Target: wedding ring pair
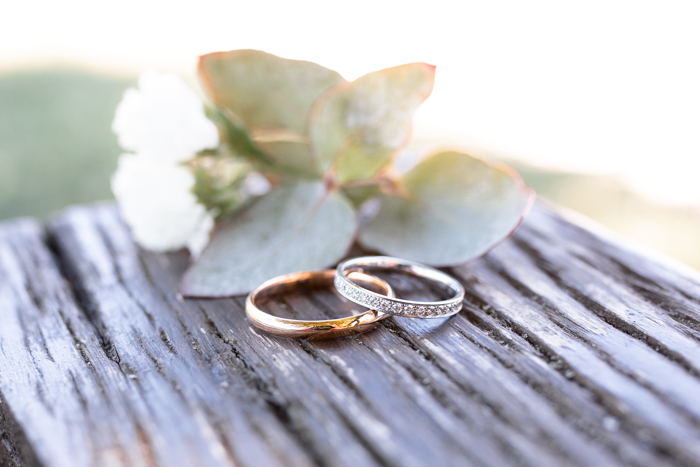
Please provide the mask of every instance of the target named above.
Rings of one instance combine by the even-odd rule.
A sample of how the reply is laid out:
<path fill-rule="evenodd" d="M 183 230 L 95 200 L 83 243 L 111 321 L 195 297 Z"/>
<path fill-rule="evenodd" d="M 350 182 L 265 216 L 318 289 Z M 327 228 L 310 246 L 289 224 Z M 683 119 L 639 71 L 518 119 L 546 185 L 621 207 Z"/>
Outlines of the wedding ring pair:
<path fill-rule="evenodd" d="M 295 273 L 274 278 L 262 284 L 246 298 L 246 314 L 254 326 L 269 333 L 283 337 L 312 340 L 328 339 L 358 334 L 372 329 L 382 320 L 394 315 L 420 319 L 448 317 L 461 311 L 465 290 L 459 282 L 445 273 L 419 263 L 386 256 L 367 256 L 341 262 L 336 269 Z M 362 313 L 347 317 L 329 320 L 299 320 L 277 317 L 263 311 L 260 307 L 265 300 L 277 295 L 291 292 L 300 287 L 315 287 L 330 286 L 332 283 L 340 295 L 369 310 Z M 369 274 L 376 270 L 392 271 L 412 275 L 426 280 L 450 297 L 441 301 L 423 302 L 397 298 L 389 282 Z"/>

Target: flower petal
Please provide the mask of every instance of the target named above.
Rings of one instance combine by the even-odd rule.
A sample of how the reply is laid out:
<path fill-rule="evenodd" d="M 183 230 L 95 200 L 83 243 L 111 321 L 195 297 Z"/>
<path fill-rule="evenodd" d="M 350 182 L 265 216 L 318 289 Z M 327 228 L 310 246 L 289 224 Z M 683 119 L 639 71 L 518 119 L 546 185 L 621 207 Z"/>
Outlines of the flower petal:
<path fill-rule="evenodd" d="M 217 147 L 219 143 L 218 129 L 205 115 L 202 100 L 187 84 L 175 74 L 147 71 L 142 74 L 139 80 L 139 89 L 128 89 L 116 110 L 112 128 L 123 148 L 142 154 L 174 162 L 189 160 L 198 152 L 204 149 Z"/>
<path fill-rule="evenodd" d="M 188 246 L 194 254 L 198 254 L 207 243 L 208 235 L 214 224 L 213 219 L 204 206 L 198 202 L 192 191 L 196 179 L 187 168 L 142 155 L 124 154 L 119 159 L 118 168 L 111 178 L 112 189 L 119 205 L 122 216 L 131 229 L 136 242 L 143 247 L 155 251 L 168 251 Z"/>

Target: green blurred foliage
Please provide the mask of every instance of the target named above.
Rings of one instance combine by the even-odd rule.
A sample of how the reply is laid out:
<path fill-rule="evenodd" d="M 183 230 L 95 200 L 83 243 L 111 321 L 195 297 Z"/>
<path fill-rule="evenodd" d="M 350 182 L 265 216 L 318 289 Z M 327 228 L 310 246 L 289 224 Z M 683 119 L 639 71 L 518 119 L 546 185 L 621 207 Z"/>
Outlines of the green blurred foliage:
<path fill-rule="evenodd" d="M 116 167 L 117 156 L 121 151 L 110 129 L 114 111 L 126 88 L 135 85 L 135 80 L 67 69 L 49 69 L 7 73 L 0 76 L 0 220 L 24 215 L 42 218 L 68 205 L 112 198 L 108 178 Z M 542 196 L 587 215 L 621 234 L 657 249 L 693 267 L 700 269 L 700 243 L 697 239 L 700 228 L 700 213 L 697 209 L 661 206 L 636 195 L 614 178 L 548 171 L 508 161 L 518 169 L 528 185 L 532 187 Z"/>
<path fill-rule="evenodd" d="M 52 212 L 68 205 L 112 198 L 109 183 L 110 174 L 114 171 L 120 149 L 110 128 L 115 109 L 126 88 L 134 84 L 136 80 L 107 76 L 74 70 L 51 70 L 14 71 L 0 76 L 0 219 L 28 215 L 44 218 Z"/>
<path fill-rule="evenodd" d="M 595 220 L 625 237 L 658 250 L 696 269 L 700 269 L 700 209 L 691 207 L 669 206 L 659 204 L 638 195 L 629 189 L 615 177 L 548 171 L 509 161 L 520 173 L 528 185 L 534 188 L 540 195 L 581 213 Z"/>

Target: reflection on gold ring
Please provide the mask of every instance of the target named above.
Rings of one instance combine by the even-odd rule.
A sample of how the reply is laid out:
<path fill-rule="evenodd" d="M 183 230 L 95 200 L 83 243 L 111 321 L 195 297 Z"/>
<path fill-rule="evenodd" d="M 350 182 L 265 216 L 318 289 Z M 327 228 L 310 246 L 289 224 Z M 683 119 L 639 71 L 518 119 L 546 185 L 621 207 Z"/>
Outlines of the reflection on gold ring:
<path fill-rule="evenodd" d="M 246 302 L 246 314 L 254 326 L 269 333 L 282 337 L 312 340 L 328 339 L 358 334 L 374 328 L 379 322 L 391 315 L 371 310 L 359 314 L 347 317 L 329 320 L 299 320 L 277 317 L 263 311 L 259 306 L 264 299 L 296 290 L 302 288 L 332 286 L 335 275 L 334 269 L 317 271 L 294 273 L 278 277 L 265 282 L 248 296 Z M 363 287 L 389 297 L 395 297 L 393 290 L 389 284 L 381 279 L 370 275 L 358 272 L 348 274 L 349 279 Z"/>

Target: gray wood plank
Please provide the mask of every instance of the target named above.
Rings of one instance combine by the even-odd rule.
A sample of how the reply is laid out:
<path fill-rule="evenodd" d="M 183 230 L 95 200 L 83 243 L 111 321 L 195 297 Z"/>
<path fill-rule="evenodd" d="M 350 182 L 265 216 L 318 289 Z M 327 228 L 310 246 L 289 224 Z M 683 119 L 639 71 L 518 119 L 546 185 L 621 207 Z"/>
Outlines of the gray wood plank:
<path fill-rule="evenodd" d="M 28 442 L 17 443 L 14 437 L 6 436 L 10 451 L 31 450 L 28 455 L 16 455 L 28 465 L 233 465 L 244 461 L 250 465 L 310 464 L 310 460 L 287 434 L 275 420 L 264 420 L 265 433 L 255 430 L 245 418 L 245 408 L 230 401 L 223 405 L 223 390 L 206 379 L 208 374 L 190 366 L 192 362 L 177 357 L 173 344 L 168 344 L 167 330 L 154 335 L 148 323 L 140 322 L 135 314 L 125 316 L 123 293 L 116 276 L 106 275 L 114 269 L 107 262 L 93 262 L 92 280 L 101 280 L 106 289 L 99 306 L 83 297 L 76 300 L 57 266 L 56 259 L 43 241 L 41 230 L 31 221 L 4 225 L 0 239 L 0 266 L 2 273 L 0 289 L 0 350 L 3 356 L 0 366 L 0 384 L 5 418 L 10 418 L 20 427 Z M 247 448 L 240 454 L 233 454 L 223 431 Z M 118 316 L 125 318 L 114 334 L 107 334 L 109 320 Z M 166 361 L 162 348 L 173 358 L 168 363 L 170 378 L 160 367 L 159 359 Z M 229 430 L 226 425 L 234 422 L 237 430 Z"/>
<path fill-rule="evenodd" d="M 68 209 L 53 219 L 46 234 L 31 220 L 0 224 L 0 426 L 1 465 L 403 465 L 522 465 L 533 466 L 700 465 L 700 281 L 698 274 L 639 250 L 597 228 L 570 221 L 551 208 L 539 203 L 517 234 L 484 258 L 466 266 L 448 270 L 462 281 L 468 291 L 464 311 L 448 320 L 390 319 L 369 334 L 331 341 L 308 342 L 274 338 L 251 327 L 245 318 L 242 297 L 216 300 L 184 300 L 177 295 L 177 282 L 189 259 L 183 254 L 155 254 L 137 249 L 111 203 Z M 267 305 L 279 315 L 321 317 L 348 313 L 353 306 L 328 289 L 289 295 Z M 423 283 L 403 277 L 390 276 L 400 295 L 427 298 L 433 293 Z"/>
<path fill-rule="evenodd" d="M 140 434 L 138 425 L 124 409 L 124 393 L 127 383 L 114 361 L 107 357 L 99 340 L 74 300 L 44 241 L 43 231 L 34 221 L 22 220 L 4 224 L 0 232 L 0 381 L 2 395 L 3 443 L 7 450 L 5 462 L 25 465 L 115 465 L 123 460 L 133 465 L 147 465 L 146 455 L 140 448 Z M 112 425 L 96 424 L 94 416 L 110 418 Z"/>

